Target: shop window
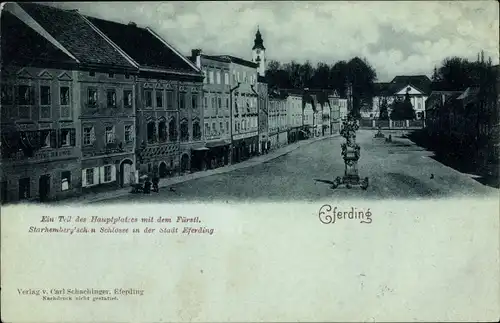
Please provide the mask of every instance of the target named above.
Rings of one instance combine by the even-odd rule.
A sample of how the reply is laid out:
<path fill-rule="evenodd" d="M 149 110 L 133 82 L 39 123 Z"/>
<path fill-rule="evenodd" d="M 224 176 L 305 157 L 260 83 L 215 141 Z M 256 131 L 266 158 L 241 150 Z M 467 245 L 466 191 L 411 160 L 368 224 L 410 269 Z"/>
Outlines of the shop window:
<path fill-rule="evenodd" d="M 71 172 L 69 171 L 63 171 L 61 174 L 61 190 L 64 191 L 68 190 L 70 189 L 71 181 Z"/>

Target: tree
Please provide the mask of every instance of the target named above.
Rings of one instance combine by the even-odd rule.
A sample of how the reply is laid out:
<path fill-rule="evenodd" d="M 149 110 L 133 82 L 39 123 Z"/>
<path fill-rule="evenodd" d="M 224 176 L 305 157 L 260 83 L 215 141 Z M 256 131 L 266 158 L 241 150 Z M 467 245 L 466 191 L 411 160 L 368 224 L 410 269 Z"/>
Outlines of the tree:
<path fill-rule="evenodd" d="M 408 92 L 407 92 L 404 100 L 395 100 L 393 104 L 391 115 L 391 119 L 394 120 L 414 120 L 415 118 L 415 111 L 411 103 L 410 96 Z"/>
<path fill-rule="evenodd" d="M 341 97 L 345 97 L 347 88 L 346 86 L 347 84 L 348 67 L 346 61 L 339 61 L 334 64 L 330 69 L 329 78 L 329 84 L 332 90 L 336 90 Z"/>
<path fill-rule="evenodd" d="M 300 88 L 310 87 L 311 85 L 311 81 L 313 77 L 314 70 L 310 62 L 306 60 L 306 63 L 301 65 L 300 64 L 299 70 Z"/>
<path fill-rule="evenodd" d="M 351 99 L 352 99 L 351 114 L 356 117 L 359 117 L 361 109 L 371 109 L 375 90 L 374 82 L 377 77 L 374 68 L 364 59 L 360 59 L 359 57 L 355 57 L 347 63 L 347 81 L 351 84 L 352 88 Z"/>
<path fill-rule="evenodd" d="M 388 120 L 389 118 L 388 110 L 389 106 L 388 101 L 387 103 L 387 98 L 383 97 L 379 105 L 379 115 L 378 119 L 381 120 Z"/>
<path fill-rule="evenodd" d="M 329 79 L 330 73 L 330 68 L 327 64 L 320 62 L 315 69 L 311 81 L 311 87 L 316 88 L 320 88 L 324 89 L 327 88 L 331 89 L 330 78 Z"/>

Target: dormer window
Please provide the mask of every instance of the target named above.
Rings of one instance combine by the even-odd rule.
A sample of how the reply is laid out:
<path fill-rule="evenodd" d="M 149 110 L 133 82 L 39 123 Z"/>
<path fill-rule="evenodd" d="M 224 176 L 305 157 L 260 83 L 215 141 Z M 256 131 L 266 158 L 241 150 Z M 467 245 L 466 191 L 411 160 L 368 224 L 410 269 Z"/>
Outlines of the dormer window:
<path fill-rule="evenodd" d="M 407 92 L 409 92 L 411 91 L 411 87 L 407 87 L 406 91 L 407 89 Z"/>

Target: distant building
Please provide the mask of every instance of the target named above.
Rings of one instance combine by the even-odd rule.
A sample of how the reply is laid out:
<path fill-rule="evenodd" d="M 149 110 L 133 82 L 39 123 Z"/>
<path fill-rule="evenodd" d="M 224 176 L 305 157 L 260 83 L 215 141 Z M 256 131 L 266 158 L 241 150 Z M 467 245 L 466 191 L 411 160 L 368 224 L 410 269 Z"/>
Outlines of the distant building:
<path fill-rule="evenodd" d="M 304 92 L 302 101 L 303 109 L 303 134 L 308 137 L 314 135 L 314 125 L 315 117 L 314 119 L 315 113 L 315 99 L 309 92 Z"/>
<path fill-rule="evenodd" d="M 368 111 L 361 111 L 362 118 L 378 119 L 380 112 L 380 107 L 384 101 L 388 103 L 388 112 L 391 113 L 391 105 L 395 99 L 403 100 L 408 92 L 412 105 L 415 111 L 417 120 L 421 120 L 425 119 L 425 102 L 430 94 L 432 82 L 426 75 L 411 75 L 409 76 L 396 76 L 390 83 L 376 83 L 375 88 L 376 94 L 373 99 L 372 109 Z"/>
<path fill-rule="evenodd" d="M 254 45 L 252 48 L 252 62 L 259 64 L 257 68 L 259 76 L 263 77 L 265 76 L 266 64 L 266 57 L 265 53 L 266 49 L 264 46 L 262 36 L 259 29 L 258 29 L 255 36 Z"/>
<path fill-rule="evenodd" d="M 329 100 L 331 110 L 330 115 L 330 119 L 331 127 L 330 125 L 331 134 L 338 133 L 340 129 L 340 122 L 341 118 L 340 113 L 340 98 L 337 92 L 335 90 L 334 92 L 328 95 L 328 102 Z"/>
<path fill-rule="evenodd" d="M 286 111 L 287 105 L 287 100 L 288 94 L 284 91 L 277 91 L 269 93 L 269 134 L 271 149 L 275 149 L 287 144 L 288 143 L 287 122 L 287 115 Z"/>
<path fill-rule="evenodd" d="M 299 140 L 300 131 L 302 127 L 302 103 L 303 91 L 299 90 L 286 90 L 288 95 L 287 100 L 287 116 L 288 142 L 293 143 Z"/>
<path fill-rule="evenodd" d="M 257 88 L 258 98 L 258 109 L 259 113 L 258 117 L 259 127 L 258 131 L 259 133 L 259 152 L 262 153 L 270 149 L 269 130 L 269 102 L 268 85 L 264 77 L 259 75 L 258 78 Z"/>

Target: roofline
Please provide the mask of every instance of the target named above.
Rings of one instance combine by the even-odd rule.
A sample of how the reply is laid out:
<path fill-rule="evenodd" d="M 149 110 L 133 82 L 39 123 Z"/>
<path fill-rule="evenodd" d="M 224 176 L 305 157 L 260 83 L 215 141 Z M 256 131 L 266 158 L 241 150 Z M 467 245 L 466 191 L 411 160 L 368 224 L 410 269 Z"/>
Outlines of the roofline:
<path fill-rule="evenodd" d="M 421 89 L 415 86 L 411 83 L 406 84 L 408 85 L 403 86 L 403 88 L 406 87 L 410 86 L 421 92 L 422 94 L 426 94 L 426 92 L 421 90 Z M 395 94 L 400 91 L 401 91 L 401 89 L 397 91 L 394 91 Z"/>
<path fill-rule="evenodd" d="M 2 10 L 6 10 L 12 14 L 21 21 L 38 34 L 47 40 L 53 45 L 76 62 L 77 63 L 81 62 L 67 49 L 48 32 L 27 12 L 17 3 L 13 2 L 10 2 L 2 4 Z M 26 18 L 21 16 L 29 17 L 26 22 Z"/>
<path fill-rule="evenodd" d="M 96 26 L 86 17 L 78 12 L 78 13 L 91 28 L 95 31 L 116 50 L 133 66 L 138 69 L 139 65 L 132 57 L 131 57 L 116 44 L 103 32 Z M 93 18 L 95 17 L 90 17 Z M 97 19 L 99 18 L 94 18 Z"/>
<path fill-rule="evenodd" d="M 193 73 L 187 72 L 180 72 L 172 70 L 156 68 L 139 66 L 139 71 L 150 72 L 164 73 L 180 75 L 193 76 L 198 77 L 202 77 L 202 74 Z"/>
<path fill-rule="evenodd" d="M 165 45 L 180 57 L 194 69 L 199 72 L 201 73 L 201 69 L 200 69 L 188 59 L 172 46 L 161 37 L 149 27 L 146 27 L 146 31 L 147 29 L 151 34 L 157 38 Z"/>

